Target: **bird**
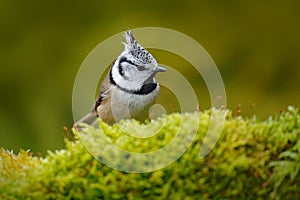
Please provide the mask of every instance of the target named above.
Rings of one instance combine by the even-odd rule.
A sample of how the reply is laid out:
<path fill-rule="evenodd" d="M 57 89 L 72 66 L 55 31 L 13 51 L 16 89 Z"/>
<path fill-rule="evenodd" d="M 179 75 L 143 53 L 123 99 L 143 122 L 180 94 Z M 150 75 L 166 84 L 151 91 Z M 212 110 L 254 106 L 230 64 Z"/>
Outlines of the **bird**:
<path fill-rule="evenodd" d="M 95 126 L 98 124 L 98 117 L 104 122 L 111 125 L 124 119 L 129 119 L 133 118 L 140 121 L 145 120 L 148 116 L 148 109 L 154 104 L 155 100 L 159 93 L 160 88 L 155 76 L 158 72 L 164 72 L 167 70 L 163 67 L 159 66 L 155 58 L 144 48 L 139 44 L 133 35 L 130 30 L 124 30 L 123 36 L 124 36 L 126 43 L 122 42 L 124 45 L 124 49 L 114 62 L 106 76 L 101 83 L 98 97 L 97 97 L 93 106 L 89 113 L 75 123 L 74 126 L 77 127 L 82 123 Z"/>

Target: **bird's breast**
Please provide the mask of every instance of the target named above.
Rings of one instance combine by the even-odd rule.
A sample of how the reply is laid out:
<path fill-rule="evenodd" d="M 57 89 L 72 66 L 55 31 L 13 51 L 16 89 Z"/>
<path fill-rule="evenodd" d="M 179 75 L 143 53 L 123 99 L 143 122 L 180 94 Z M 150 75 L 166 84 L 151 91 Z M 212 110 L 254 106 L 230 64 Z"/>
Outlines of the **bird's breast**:
<path fill-rule="evenodd" d="M 122 90 L 116 87 L 112 88 L 109 95 L 110 97 L 106 99 L 104 103 L 98 111 L 100 117 L 103 119 L 107 118 L 111 121 L 117 122 L 123 119 L 128 119 L 133 118 L 143 120 L 148 117 L 148 111 L 149 107 L 153 104 L 159 92 L 159 85 L 154 91 L 148 94 L 142 95 L 138 95 L 133 93 L 129 93 Z M 101 112 L 106 114 L 102 116 Z"/>

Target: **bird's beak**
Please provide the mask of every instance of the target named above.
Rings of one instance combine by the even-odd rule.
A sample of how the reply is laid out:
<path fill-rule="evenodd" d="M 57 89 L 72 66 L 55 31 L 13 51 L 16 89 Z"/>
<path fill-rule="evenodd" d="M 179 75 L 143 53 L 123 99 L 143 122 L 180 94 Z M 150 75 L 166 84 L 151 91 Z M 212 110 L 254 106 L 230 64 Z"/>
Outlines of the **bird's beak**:
<path fill-rule="evenodd" d="M 165 72 L 166 70 L 166 68 L 158 66 L 157 67 L 155 71 L 156 72 Z"/>

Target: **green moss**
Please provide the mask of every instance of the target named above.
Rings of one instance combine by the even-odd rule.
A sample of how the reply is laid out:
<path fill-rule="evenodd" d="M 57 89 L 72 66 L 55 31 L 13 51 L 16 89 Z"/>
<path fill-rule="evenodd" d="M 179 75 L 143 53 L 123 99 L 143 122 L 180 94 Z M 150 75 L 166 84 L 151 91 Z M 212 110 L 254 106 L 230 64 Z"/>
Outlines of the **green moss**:
<path fill-rule="evenodd" d="M 199 153 L 209 122 L 210 111 L 180 115 L 175 113 L 147 124 L 147 130 L 155 129 L 161 122 L 165 123 L 164 128 L 160 129 L 158 134 L 148 139 L 142 139 L 134 140 L 122 131 L 122 123 L 134 129 L 131 125 L 138 123 L 132 120 L 120 123 L 111 127 L 101 123 L 102 130 L 107 138 L 122 149 L 130 151 L 141 152 L 154 151 L 170 143 L 174 137 L 179 127 L 183 127 L 180 132 L 187 136 L 196 130 L 190 128 L 199 120 L 197 134 L 188 150 L 175 162 L 168 166 L 157 171 L 145 173 L 126 173 L 108 167 L 96 160 L 85 148 L 79 140 L 73 142 L 66 140 L 66 149 L 49 152 L 45 158 L 40 158 L 33 156 L 28 152 L 22 151 L 16 155 L 1 148 L 0 153 L 0 199 L 225 199 L 264 199 L 268 198 L 281 199 L 293 199 L 299 197 L 300 165 L 300 118 L 299 111 L 291 106 L 287 111 L 281 113 L 264 121 L 260 121 L 254 118 L 246 119 L 240 116 L 233 116 L 229 112 L 221 135 L 216 145 L 210 153 L 204 158 L 199 158 Z M 101 137 L 91 137 L 99 131 L 89 126 L 86 130 L 86 140 L 95 140 L 96 144 L 101 145 Z"/>

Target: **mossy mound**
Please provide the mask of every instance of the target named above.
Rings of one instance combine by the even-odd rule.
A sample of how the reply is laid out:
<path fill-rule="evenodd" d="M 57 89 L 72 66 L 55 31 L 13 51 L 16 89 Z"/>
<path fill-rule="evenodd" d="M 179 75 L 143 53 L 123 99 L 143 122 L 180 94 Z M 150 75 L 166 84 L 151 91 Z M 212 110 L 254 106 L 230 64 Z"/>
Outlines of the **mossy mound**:
<path fill-rule="evenodd" d="M 173 133 L 177 126 L 182 126 L 181 133 L 189 135 L 191 131 L 189 123 L 199 120 L 197 134 L 186 152 L 172 164 L 159 170 L 146 173 L 128 173 L 119 171 L 106 166 L 93 157 L 86 149 L 79 140 L 74 142 L 66 140 L 66 149 L 49 152 L 45 158 L 39 158 L 26 151 L 22 151 L 17 155 L 3 149 L 0 150 L 0 199 L 225 199 L 294 199 L 300 196 L 300 139 L 300 118 L 299 111 L 290 106 L 287 111 L 281 113 L 264 121 L 260 121 L 254 118 L 246 119 L 240 116 L 232 116 L 229 111 L 221 136 L 212 151 L 205 158 L 199 158 L 199 152 L 210 121 L 210 111 L 185 114 L 184 118 L 177 114 L 173 114 L 162 117 L 166 120 L 167 126 L 159 131 L 162 135 L 154 136 L 146 140 L 140 139 L 134 142 L 120 131 L 120 123 L 111 127 L 101 124 L 105 134 L 112 142 L 129 151 L 136 152 L 143 152 L 143 148 L 147 150 L 154 151 L 170 143 Z M 159 120 L 147 124 L 149 129 L 155 128 Z M 87 133 L 98 132 L 90 126 Z M 133 121 L 125 123 L 138 123 Z"/>

